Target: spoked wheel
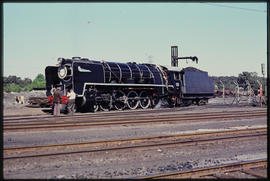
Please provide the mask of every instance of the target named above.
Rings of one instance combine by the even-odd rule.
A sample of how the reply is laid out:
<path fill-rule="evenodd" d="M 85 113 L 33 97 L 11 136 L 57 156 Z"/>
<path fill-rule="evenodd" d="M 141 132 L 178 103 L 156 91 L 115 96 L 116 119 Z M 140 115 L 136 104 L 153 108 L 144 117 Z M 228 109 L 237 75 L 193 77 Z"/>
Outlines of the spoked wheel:
<path fill-rule="evenodd" d="M 160 97 L 155 96 L 151 98 L 152 108 L 153 108 L 158 104 L 160 99 L 158 98 Z"/>
<path fill-rule="evenodd" d="M 139 100 L 137 99 L 138 95 L 135 91 L 130 91 L 129 93 L 128 91 L 127 98 L 128 96 L 127 103 L 128 108 L 132 109 L 136 109 L 137 108 L 139 104 Z"/>
<path fill-rule="evenodd" d="M 139 95 L 140 99 L 139 103 L 141 108 L 146 109 L 150 106 L 151 102 L 150 98 L 148 96 L 146 91 L 141 91 Z"/>
<path fill-rule="evenodd" d="M 74 102 L 74 113 L 77 112 L 78 109 L 76 104 Z"/>
<path fill-rule="evenodd" d="M 197 105 L 201 106 L 199 105 L 206 105 L 206 104 L 208 100 L 206 99 L 202 99 L 198 101 L 197 104 Z"/>
<path fill-rule="evenodd" d="M 99 105 L 100 109 L 100 110 L 105 111 L 109 111 L 112 107 L 112 96 L 109 96 L 111 97 L 107 100 L 105 100 L 101 101 Z"/>
<path fill-rule="evenodd" d="M 99 106 L 100 105 L 96 104 L 94 106 L 94 112 L 97 112 L 99 108 Z"/>
<path fill-rule="evenodd" d="M 127 99 L 125 93 L 123 91 L 119 90 L 114 94 L 115 101 L 114 104 L 114 108 L 117 110 L 123 110 L 126 106 Z"/>

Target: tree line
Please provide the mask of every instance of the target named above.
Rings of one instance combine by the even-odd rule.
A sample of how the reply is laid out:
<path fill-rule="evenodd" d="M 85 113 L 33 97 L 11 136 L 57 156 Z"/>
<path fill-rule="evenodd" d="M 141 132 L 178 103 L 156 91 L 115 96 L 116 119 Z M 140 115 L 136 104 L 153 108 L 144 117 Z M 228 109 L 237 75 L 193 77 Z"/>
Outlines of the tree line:
<path fill-rule="evenodd" d="M 234 91 L 236 87 L 236 82 L 239 86 L 239 87 L 243 89 L 244 90 L 248 90 L 248 82 L 250 85 L 252 90 L 257 94 L 257 92 L 260 87 L 259 81 L 262 85 L 263 90 L 265 89 L 266 79 L 266 78 L 261 77 L 260 78 L 256 72 L 243 72 L 239 74 L 238 77 L 234 76 L 212 76 L 211 78 L 213 79 L 215 87 L 215 90 L 221 90 L 223 89 L 223 85 L 221 84 L 223 83 L 226 90 L 230 90 Z M 222 83 L 221 82 L 222 80 Z"/>
<path fill-rule="evenodd" d="M 45 79 L 44 75 L 40 73 L 40 74 L 37 75 L 33 81 L 29 78 L 22 79 L 19 77 L 12 75 L 11 75 L 7 77 L 4 76 L 3 79 L 3 91 L 6 92 L 17 92 L 26 91 L 30 91 L 34 89 L 45 89 Z"/>

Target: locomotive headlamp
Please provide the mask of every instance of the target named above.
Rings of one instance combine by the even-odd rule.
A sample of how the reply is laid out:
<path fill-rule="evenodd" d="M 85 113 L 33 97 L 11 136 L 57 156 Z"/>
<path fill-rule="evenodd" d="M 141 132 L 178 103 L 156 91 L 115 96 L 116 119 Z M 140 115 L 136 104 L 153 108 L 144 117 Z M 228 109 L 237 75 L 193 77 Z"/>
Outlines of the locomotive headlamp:
<path fill-rule="evenodd" d="M 60 79 L 64 79 L 67 75 L 67 68 L 64 66 L 62 66 L 58 68 L 58 76 Z"/>

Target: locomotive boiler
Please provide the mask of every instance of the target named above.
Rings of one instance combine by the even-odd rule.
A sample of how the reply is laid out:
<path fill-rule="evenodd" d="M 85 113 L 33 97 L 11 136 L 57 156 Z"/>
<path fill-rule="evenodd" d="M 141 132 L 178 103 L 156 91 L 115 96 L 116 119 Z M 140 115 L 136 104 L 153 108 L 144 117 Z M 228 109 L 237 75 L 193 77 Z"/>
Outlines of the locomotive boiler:
<path fill-rule="evenodd" d="M 49 101 L 52 101 L 53 90 L 59 85 L 62 90 L 62 105 L 67 103 L 66 93 L 68 89 L 72 88 L 76 94 L 76 98 L 75 102 L 77 110 L 95 111 L 99 110 L 109 110 L 114 109 L 118 110 L 127 109 L 135 109 L 140 108 L 144 109 L 155 106 L 161 99 L 166 100 L 171 107 L 177 106 L 190 103 L 205 103 L 214 95 L 214 87 L 213 80 L 208 77 L 208 73 L 194 68 L 179 69 L 176 62 L 180 59 L 190 59 L 197 62 L 197 57 L 178 57 L 177 46 L 172 48 L 172 68 L 154 64 L 140 64 L 135 62 L 121 63 L 106 61 L 101 61 L 91 60 L 86 58 L 74 57 L 70 59 L 62 58 L 58 58 L 58 66 L 47 66 L 45 70 L 46 86 L 46 91 Z"/>

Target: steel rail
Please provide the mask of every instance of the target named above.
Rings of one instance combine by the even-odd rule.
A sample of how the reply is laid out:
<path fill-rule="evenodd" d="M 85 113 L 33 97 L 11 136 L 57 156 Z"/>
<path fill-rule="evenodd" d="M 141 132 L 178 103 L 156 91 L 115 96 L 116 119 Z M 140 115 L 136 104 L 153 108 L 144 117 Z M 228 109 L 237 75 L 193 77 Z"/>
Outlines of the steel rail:
<path fill-rule="evenodd" d="M 161 179 L 183 178 L 199 178 L 200 176 L 204 176 L 214 174 L 218 172 L 223 172 L 221 173 L 228 172 L 242 170 L 251 169 L 249 168 L 266 167 L 267 165 L 267 159 L 260 159 L 258 160 L 254 160 L 244 161 L 233 163 L 224 164 L 216 166 L 212 166 L 200 168 L 195 168 L 191 170 L 185 171 L 179 171 L 161 174 L 152 175 L 139 177 L 135 177 L 135 179 L 152 179 L 156 178 Z"/>
<path fill-rule="evenodd" d="M 177 113 L 173 114 L 166 114 L 156 115 L 156 117 L 168 117 L 183 116 L 187 117 L 196 116 L 209 116 L 214 114 L 217 115 L 223 115 L 242 114 L 247 114 L 262 113 L 266 113 L 266 111 L 255 111 L 251 112 L 243 111 L 235 111 L 231 112 L 217 112 L 197 113 L 185 113 L 181 114 Z M 77 119 L 76 118 L 78 117 L 71 117 L 65 118 L 67 117 L 60 117 L 56 119 L 61 119 L 62 120 L 57 120 L 58 123 L 65 121 L 73 121 L 75 118 L 78 123 L 78 121 L 77 120 L 94 121 L 98 118 L 99 119 L 106 120 L 114 118 L 121 119 L 130 117 L 130 115 L 115 115 L 115 114 L 111 116 L 105 116 L 107 117 L 101 116 L 94 116 L 88 117 L 90 116 L 84 117 L 88 119 Z M 33 120 L 29 121 L 29 120 L 24 121 L 20 120 L 8 122 L 3 122 L 3 125 L 21 125 L 34 123 L 36 124 L 40 124 L 39 122 L 43 123 L 41 124 L 46 124 L 50 122 L 54 122 L 53 123 L 56 121 L 55 118 L 53 119 L 47 119 L 43 120 L 41 119 Z M 151 116 L 153 115 L 150 111 L 149 113 L 140 115 L 136 115 L 136 119 L 141 118 L 148 118 L 150 114 Z"/>
<path fill-rule="evenodd" d="M 128 115 L 136 113 L 136 114 L 143 113 L 147 113 L 152 114 L 154 113 L 163 111 L 167 113 L 192 109 L 192 107 L 182 107 L 178 108 L 171 108 L 153 109 L 148 109 L 130 110 L 125 110 L 108 112 L 104 112 L 88 113 L 81 113 L 83 114 L 77 113 L 72 116 L 74 118 L 83 118 L 91 116 L 92 117 L 111 116 L 121 113 L 121 115 L 128 116 Z M 14 121 L 19 120 L 17 119 L 24 120 L 36 120 L 37 118 L 41 118 L 54 119 L 54 116 L 50 115 L 23 115 L 5 116 L 4 114 L 3 118 L 3 122 Z M 68 115 L 61 115 L 62 118 L 70 118 L 70 116 Z M 266 113 L 266 110 L 258 110 L 258 112 L 261 111 L 265 111 Z M 247 111 L 236 111 L 239 112 L 249 112 Z"/>
<path fill-rule="evenodd" d="M 253 129 L 229 130 L 196 133 L 184 134 L 171 135 L 148 137 L 113 140 L 99 141 L 79 143 L 71 143 L 65 144 L 47 145 L 24 147 L 20 147 L 4 148 L 3 150 L 4 160 L 16 159 L 37 157 L 62 155 L 71 154 L 85 153 L 90 152 L 95 152 L 126 149 L 133 148 L 143 148 L 161 146 L 167 146 L 179 144 L 184 145 L 202 144 L 214 142 L 219 141 L 223 141 L 227 140 L 236 139 L 256 137 L 267 137 L 267 128 L 257 128 Z M 33 152 L 39 154 L 28 154 Z M 98 149 L 97 148 L 98 146 L 103 147 Z"/>
<path fill-rule="evenodd" d="M 90 113 L 75 113 L 72 117 L 76 117 L 101 116 L 108 116 L 117 114 L 121 113 L 121 115 L 127 115 L 136 113 L 140 113 L 151 112 L 151 113 L 160 112 L 160 110 L 168 112 L 182 111 L 188 109 L 192 108 L 190 107 L 181 107 L 177 108 L 171 108 L 153 109 L 147 109 L 125 110 L 104 111 L 100 112 Z M 55 118 L 51 115 L 48 115 L 41 114 L 37 115 L 8 115 L 4 116 L 4 121 L 8 121 L 17 120 L 18 118 L 27 119 L 35 119 L 40 116 L 42 118 Z M 66 117 L 70 117 L 69 115 L 62 115 L 60 116 L 64 118 Z"/>
<path fill-rule="evenodd" d="M 106 117 L 103 116 L 105 115 L 97 115 L 79 116 L 68 116 L 70 117 L 63 116 L 59 117 L 59 119 L 66 120 L 71 120 L 75 119 L 80 118 L 79 120 L 83 120 L 83 118 L 87 118 L 87 120 L 94 120 L 98 118 L 101 119 L 121 118 L 125 118 L 131 116 L 129 115 L 134 115 L 134 113 L 130 114 L 124 114 L 118 115 L 114 114 L 110 115 L 106 115 Z M 33 123 L 42 122 L 51 122 L 55 121 L 55 117 L 49 116 L 50 119 L 46 119 L 44 120 L 42 116 L 42 119 L 38 119 L 41 117 L 38 117 L 34 120 L 23 119 L 17 118 L 17 120 L 13 120 L 3 121 L 3 124 L 6 125 L 18 124 L 30 123 L 35 122 Z M 206 116 L 204 115 L 222 114 L 226 114 L 247 113 L 251 113 L 247 111 L 233 111 L 231 112 L 222 112 L 194 113 L 186 113 L 176 112 L 173 116 L 179 115 L 180 116 L 190 116 L 194 115 L 199 116 L 199 115 Z M 136 114 L 136 118 L 139 118 L 146 117 L 154 114 L 151 112 L 147 112 L 144 114 Z M 252 111 L 252 113 L 266 113 L 266 111 Z M 168 115 L 166 111 L 165 114 L 160 115 L 160 116 L 164 116 Z"/>
<path fill-rule="evenodd" d="M 46 129 L 67 128 L 74 128 L 76 127 L 87 128 L 87 126 L 97 126 L 125 124 L 131 124 L 148 123 L 165 122 L 186 121 L 193 121 L 208 120 L 221 119 L 225 120 L 226 119 L 245 118 L 258 117 L 262 116 L 266 116 L 266 113 L 251 113 L 239 114 L 239 113 L 235 115 L 230 114 L 230 115 L 226 114 L 218 115 L 211 115 L 203 116 L 201 115 L 197 116 L 193 116 L 177 117 L 180 115 L 174 116 L 161 116 L 157 118 L 158 117 L 149 117 L 141 119 L 138 116 L 138 119 L 128 119 L 130 118 L 119 120 L 120 119 L 114 120 L 99 120 L 91 121 L 87 120 L 82 122 L 75 121 L 77 122 L 68 122 L 70 123 L 64 122 L 65 123 L 57 122 L 48 124 L 48 123 L 43 124 L 21 125 L 3 125 L 3 131 L 12 131 L 21 130 L 26 129 L 24 130 L 35 129 L 33 130 L 42 129 Z"/>

